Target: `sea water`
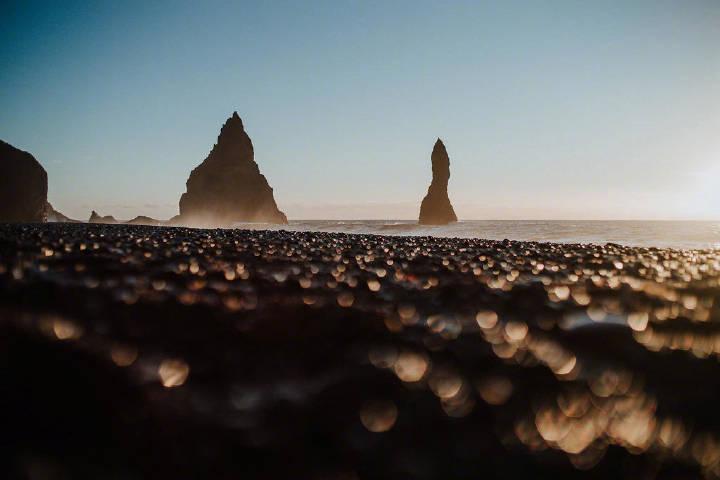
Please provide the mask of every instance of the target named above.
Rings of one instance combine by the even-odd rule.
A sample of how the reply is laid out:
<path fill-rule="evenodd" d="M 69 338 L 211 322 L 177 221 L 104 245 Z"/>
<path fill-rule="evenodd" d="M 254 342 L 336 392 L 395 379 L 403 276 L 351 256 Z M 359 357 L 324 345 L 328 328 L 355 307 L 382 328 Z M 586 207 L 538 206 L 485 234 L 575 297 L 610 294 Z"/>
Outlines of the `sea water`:
<path fill-rule="evenodd" d="M 598 221 L 488 220 L 466 220 L 443 226 L 418 225 L 416 221 L 402 220 L 291 220 L 288 225 L 250 224 L 237 224 L 237 228 L 333 232 L 364 234 L 474 238 L 498 240 L 508 239 L 513 240 L 566 243 L 616 243 L 629 246 L 662 247 L 688 249 L 720 248 L 720 222 L 712 221 Z"/>

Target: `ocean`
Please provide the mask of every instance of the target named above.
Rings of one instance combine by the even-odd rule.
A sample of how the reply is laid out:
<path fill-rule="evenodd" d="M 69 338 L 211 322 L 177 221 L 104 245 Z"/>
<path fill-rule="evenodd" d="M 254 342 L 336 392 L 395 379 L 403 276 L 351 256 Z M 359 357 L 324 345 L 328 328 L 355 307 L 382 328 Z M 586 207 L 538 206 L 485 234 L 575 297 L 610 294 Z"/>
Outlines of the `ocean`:
<path fill-rule="evenodd" d="M 237 224 L 236 228 L 307 231 L 338 232 L 361 234 L 478 238 L 498 240 L 508 239 L 513 240 L 566 243 L 614 243 L 630 246 L 659 247 L 690 249 L 720 248 L 720 222 L 714 221 L 591 221 L 495 220 L 467 220 L 444 226 L 432 226 L 418 225 L 416 221 L 403 220 L 291 220 L 289 225 L 247 224 Z"/>

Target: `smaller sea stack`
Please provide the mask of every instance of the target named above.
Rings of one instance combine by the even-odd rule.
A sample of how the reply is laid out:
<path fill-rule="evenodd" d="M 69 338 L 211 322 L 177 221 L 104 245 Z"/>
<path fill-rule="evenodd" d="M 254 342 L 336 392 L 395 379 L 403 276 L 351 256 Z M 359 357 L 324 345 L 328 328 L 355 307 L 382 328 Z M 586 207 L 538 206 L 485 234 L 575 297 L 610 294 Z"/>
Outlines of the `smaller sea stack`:
<path fill-rule="evenodd" d="M 427 193 L 422 202 L 420 210 L 419 223 L 425 225 L 445 225 L 452 222 L 456 222 L 457 218 L 448 196 L 448 183 L 450 175 L 449 163 L 449 157 L 442 141 L 438 138 L 434 146 L 431 157 L 432 165 L 432 180 Z"/>
<path fill-rule="evenodd" d="M 119 223 L 114 217 L 110 215 L 106 216 L 102 216 L 98 214 L 95 210 L 93 210 L 89 219 L 88 223 L 111 224 Z"/>

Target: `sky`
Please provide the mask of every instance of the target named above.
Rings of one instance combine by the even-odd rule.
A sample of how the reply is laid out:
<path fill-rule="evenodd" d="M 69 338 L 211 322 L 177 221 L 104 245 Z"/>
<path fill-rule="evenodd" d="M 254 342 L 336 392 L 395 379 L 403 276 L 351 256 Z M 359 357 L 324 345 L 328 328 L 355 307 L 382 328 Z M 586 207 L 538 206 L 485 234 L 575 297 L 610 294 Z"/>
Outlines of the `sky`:
<path fill-rule="evenodd" d="M 134 2 L 6 1 L 0 9 L 0 138 L 34 155 L 49 173 L 49 202 L 72 218 L 86 219 L 92 210 L 123 219 L 145 214 L 160 219 L 175 215 L 190 171 L 208 155 L 225 120 L 237 110 L 255 147 L 255 159 L 274 190 L 277 205 L 292 219 L 415 219 L 431 178 L 430 155 L 436 139 L 442 137 L 451 159 L 450 198 L 460 219 L 720 219 L 720 0 L 632 0 L 590 2 L 581 0 L 393 1 Z"/>

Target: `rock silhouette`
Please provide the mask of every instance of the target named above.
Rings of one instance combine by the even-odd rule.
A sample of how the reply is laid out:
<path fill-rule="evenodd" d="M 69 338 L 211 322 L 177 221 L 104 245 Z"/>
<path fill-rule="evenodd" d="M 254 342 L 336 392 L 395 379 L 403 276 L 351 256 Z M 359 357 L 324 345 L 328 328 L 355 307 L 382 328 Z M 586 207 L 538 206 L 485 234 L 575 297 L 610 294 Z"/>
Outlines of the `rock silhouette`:
<path fill-rule="evenodd" d="M 100 216 L 97 212 L 93 210 L 89 219 L 87 223 L 113 224 L 119 223 L 114 217 L 110 215 L 106 216 Z"/>
<path fill-rule="evenodd" d="M 146 225 L 151 226 L 160 225 L 161 223 L 160 221 L 147 216 L 142 215 L 134 218 L 123 223 L 131 225 Z"/>
<path fill-rule="evenodd" d="M 46 218 L 47 191 L 48 187 L 47 173 L 40 163 L 30 154 L 0 140 L 0 222 L 44 222 Z"/>
<path fill-rule="evenodd" d="M 45 221 L 51 223 L 81 223 L 77 220 L 71 219 L 62 213 L 54 209 L 54 207 L 47 201 L 45 209 Z"/>
<path fill-rule="evenodd" d="M 236 222 L 249 222 L 288 223 L 285 214 L 279 210 L 273 196 L 273 191 L 254 160 L 254 150 L 251 140 L 245 131 L 242 121 L 235 111 L 222 127 L 217 142 L 206 159 L 192 171 L 186 183 L 187 192 L 182 195 L 179 202 L 180 216 L 176 222 L 183 224 L 209 226 L 226 226 Z"/>
<path fill-rule="evenodd" d="M 457 217 L 450 202 L 447 191 L 450 174 L 449 165 L 449 157 L 442 141 L 438 138 L 437 142 L 435 143 L 431 157 L 433 177 L 427 193 L 422 202 L 420 210 L 419 223 L 426 225 L 443 225 L 457 221 Z"/>
<path fill-rule="evenodd" d="M 111 215 L 102 216 L 93 210 L 87 223 L 106 224 L 121 224 L 134 225 L 157 226 L 165 224 L 165 222 L 142 215 L 129 220 L 120 220 Z M 69 220 L 71 223 L 76 221 Z M 64 216 L 58 212 L 59 215 Z"/>

